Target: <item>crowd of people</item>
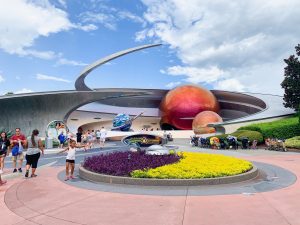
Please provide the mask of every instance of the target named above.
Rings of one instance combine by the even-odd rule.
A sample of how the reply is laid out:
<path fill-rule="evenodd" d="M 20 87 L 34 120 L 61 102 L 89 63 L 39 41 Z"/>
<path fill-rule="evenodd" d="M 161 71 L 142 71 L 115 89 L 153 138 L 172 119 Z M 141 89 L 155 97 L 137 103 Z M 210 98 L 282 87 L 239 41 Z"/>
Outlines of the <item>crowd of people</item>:
<path fill-rule="evenodd" d="M 36 177 L 36 171 L 39 159 L 41 155 L 44 155 L 44 146 L 42 140 L 39 136 L 39 132 L 37 129 L 33 130 L 31 136 L 27 137 L 22 133 L 20 128 L 15 128 L 15 134 L 8 138 L 6 132 L 2 132 L 0 136 L 0 186 L 5 184 L 7 181 L 3 180 L 1 176 L 3 172 L 5 165 L 5 158 L 11 153 L 12 157 L 13 169 L 12 173 L 22 173 L 22 167 L 24 158 L 26 159 L 25 176 L 26 178 L 31 177 Z M 75 135 L 69 132 L 65 135 L 62 133 L 57 137 L 59 141 L 59 148 L 63 148 L 66 144 L 68 146 L 58 153 L 67 152 L 66 161 L 66 181 L 74 178 L 75 156 L 75 151 L 80 148 L 86 150 L 98 145 L 100 149 L 104 147 L 105 142 L 107 135 L 107 130 L 103 127 L 99 130 L 82 132 L 80 128 Z"/>
<path fill-rule="evenodd" d="M 27 138 L 21 132 L 21 128 L 15 128 L 15 134 L 9 139 L 6 132 L 1 132 L 0 144 L 1 148 L 0 153 L 0 159 L 1 157 L 0 164 L 1 162 L 0 169 L 0 185 L 6 184 L 6 181 L 2 179 L 1 174 L 2 176 L 5 162 L 5 157 L 11 153 L 12 155 L 13 169 L 13 173 L 18 173 L 16 172 L 22 173 L 22 166 L 25 155 L 26 162 L 26 166 L 25 177 L 29 177 L 30 170 L 31 168 L 31 173 L 30 177 L 36 177 L 37 175 L 35 174 L 37 166 L 41 153 L 44 154 L 44 147 L 42 143 L 41 138 L 37 135 L 39 135 L 39 131 L 35 129 L 32 132 L 31 136 Z M 26 154 L 24 154 L 24 149 L 26 149 Z"/>
<path fill-rule="evenodd" d="M 92 130 L 82 131 L 82 129 L 78 129 L 77 133 L 75 134 L 74 134 L 70 132 L 67 132 L 66 136 L 62 131 L 58 136 L 59 144 L 58 148 L 63 148 L 64 145 L 69 144 L 70 140 L 76 140 L 77 144 L 78 143 L 86 145 L 85 150 L 90 149 L 96 147 L 100 147 L 101 150 L 104 147 L 107 136 L 107 132 L 105 128 L 103 127 L 99 130 Z"/>

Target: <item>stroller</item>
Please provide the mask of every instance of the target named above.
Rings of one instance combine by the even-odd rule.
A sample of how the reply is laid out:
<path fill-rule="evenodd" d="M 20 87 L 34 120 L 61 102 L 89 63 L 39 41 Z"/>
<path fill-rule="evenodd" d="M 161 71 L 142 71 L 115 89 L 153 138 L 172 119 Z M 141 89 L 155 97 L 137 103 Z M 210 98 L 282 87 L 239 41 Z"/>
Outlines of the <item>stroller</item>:
<path fill-rule="evenodd" d="M 211 137 L 210 140 L 210 145 L 212 149 L 219 149 L 220 147 L 220 142 L 219 138 L 215 137 Z"/>
<path fill-rule="evenodd" d="M 229 148 L 232 149 L 233 149 L 237 150 L 238 149 L 238 145 L 237 138 L 233 136 L 228 136 L 227 139 Z"/>
<path fill-rule="evenodd" d="M 247 137 L 243 137 L 241 141 L 242 143 L 242 149 L 249 149 L 249 139 Z"/>
<path fill-rule="evenodd" d="M 220 149 L 226 149 L 227 148 L 227 144 L 225 139 L 223 138 L 221 138 L 219 139 L 220 143 Z"/>
<path fill-rule="evenodd" d="M 210 147 L 209 142 L 210 141 L 206 139 L 208 138 L 205 138 L 201 137 L 199 141 L 200 143 L 200 147 L 203 148 L 209 148 Z"/>
<path fill-rule="evenodd" d="M 195 136 L 191 136 L 191 142 L 192 146 L 198 146 L 199 144 L 198 140 L 200 140 Z"/>

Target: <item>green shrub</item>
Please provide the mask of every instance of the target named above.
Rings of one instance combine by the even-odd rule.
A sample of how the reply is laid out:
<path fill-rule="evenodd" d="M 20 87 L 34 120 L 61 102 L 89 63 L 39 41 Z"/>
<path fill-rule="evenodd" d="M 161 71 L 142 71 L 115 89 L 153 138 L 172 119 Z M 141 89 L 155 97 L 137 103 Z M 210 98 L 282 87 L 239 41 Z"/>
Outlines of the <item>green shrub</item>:
<path fill-rule="evenodd" d="M 0 133 L 5 132 L 6 132 L 7 136 L 9 139 L 13 136 L 13 132 L 11 130 L 9 131 L 3 128 L 0 128 Z"/>
<path fill-rule="evenodd" d="M 258 131 L 244 130 L 239 130 L 231 134 L 226 134 L 216 135 L 208 137 L 207 136 L 208 141 L 211 137 L 218 137 L 219 139 L 222 138 L 227 138 L 227 136 L 231 135 L 237 137 L 238 141 L 240 141 L 243 139 L 241 138 L 247 137 L 251 143 L 253 140 L 257 140 L 259 144 L 260 143 L 263 143 L 264 141 L 263 135 L 259 132 Z"/>
<path fill-rule="evenodd" d="M 286 140 L 285 143 L 286 147 L 291 148 L 295 148 L 300 149 L 300 136 L 297 136 Z"/>
<path fill-rule="evenodd" d="M 241 138 L 247 137 L 252 144 L 253 140 L 257 140 L 258 143 L 263 143 L 264 141 L 263 135 L 259 132 L 257 131 L 243 130 L 239 130 L 231 134 L 232 135 L 237 137 L 238 141 L 240 141 L 243 139 Z"/>
<path fill-rule="evenodd" d="M 299 136 L 300 134 L 300 130 L 299 121 L 298 117 L 294 116 L 293 117 L 285 118 L 286 119 L 281 119 L 277 121 L 263 123 L 259 123 L 241 127 L 237 130 L 249 130 L 256 131 L 260 132 L 263 136 L 265 138 L 271 137 L 276 138 L 280 138 L 287 139 L 295 136 Z"/>

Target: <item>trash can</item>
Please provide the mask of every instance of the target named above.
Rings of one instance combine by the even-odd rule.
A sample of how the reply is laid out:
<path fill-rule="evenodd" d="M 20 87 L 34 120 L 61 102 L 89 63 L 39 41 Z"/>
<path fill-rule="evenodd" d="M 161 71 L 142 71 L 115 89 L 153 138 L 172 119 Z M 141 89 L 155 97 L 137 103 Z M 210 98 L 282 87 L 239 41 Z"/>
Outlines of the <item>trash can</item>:
<path fill-rule="evenodd" d="M 51 138 L 46 138 L 45 141 L 45 147 L 46 149 L 50 149 L 53 148 L 53 139 Z"/>

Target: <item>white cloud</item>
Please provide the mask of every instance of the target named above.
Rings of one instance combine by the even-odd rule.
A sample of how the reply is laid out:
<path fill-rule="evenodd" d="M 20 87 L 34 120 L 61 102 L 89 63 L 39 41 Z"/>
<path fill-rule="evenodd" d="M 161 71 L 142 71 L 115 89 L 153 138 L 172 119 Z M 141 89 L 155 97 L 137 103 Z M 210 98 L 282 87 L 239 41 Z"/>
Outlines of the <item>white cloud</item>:
<path fill-rule="evenodd" d="M 71 82 L 72 81 L 68 80 L 61 78 L 53 76 L 50 76 L 42 74 L 37 74 L 36 77 L 37 80 L 49 80 L 62 82 L 71 83 Z"/>
<path fill-rule="evenodd" d="M 85 31 L 91 31 L 98 28 L 92 24 L 74 24 L 69 20 L 67 12 L 54 6 L 47 0 L 40 1 L 24 0 L 10 0 L 1 2 L 0 13 L 0 49 L 10 54 L 16 54 L 22 56 L 30 56 L 45 59 L 54 59 L 60 56 L 52 51 L 39 51 L 32 49 L 35 41 L 40 37 L 46 37 L 52 34 L 70 30 L 71 29 L 79 29 Z M 66 0 L 57 0 L 64 8 L 66 5 Z"/>
<path fill-rule="evenodd" d="M 69 60 L 64 58 L 60 58 L 57 62 L 58 65 L 65 65 L 80 66 L 84 66 L 89 65 L 85 63 L 72 60 Z"/>
<path fill-rule="evenodd" d="M 114 15 L 113 14 L 103 13 L 96 13 L 92 12 L 88 11 L 90 12 L 85 12 L 80 15 L 82 22 L 86 23 L 87 22 L 97 23 L 102 25 L 108 29 L 112 30 L 116 30 L 117 25 L 116 24 L 116 19 Z"/>
<path fill-rule="evenodd" d="M 14 94 L 18 94 L 29 93 L 34 92 L 32 90 L 25 88 L 22 89 L 14 92 Z"/>
<path fill-rule="evenodd" d="M 181 82 L 171 82 L 167 84 L 166 87 L 168 88 L 172 88 L 177 86 L 181 84 Z"/>
<path fill-rule="evenodd" d="M 5 81 L 4 77 L 0 74 L 0 83 Z"/>
<path fill-rule="evenodd" d="M 146 25 L 146 21 L 142 18 L 128 11 L 122 11 L 118 13 L 119 18 L 122 19 L 127 19 L 133 22 L 139 23 L 143 25 L 144 26 Z"/>
<path fill-rule="evenodd" d="M 144 29 L 136 33 L 136 40 L 140 41 L 148 39 L 165 43 L 169 45 L 172 50 L 176 52 L 177 56 L 186 67 L 204 69 L 215 67 L 222 71 L 226 74 L 226 79 L 232 78 L 237 80 L 244 86 L 247 91 L 249 87 L 256 87 L 258 91 L 265 92 L 265 85 L 255 85 L 262 79 L 276 80 L 277 83 L 271 82 L 272 87 L 267 89 L 271 93 L 277 93 L 281 92 L 280 82 L 277 81 L 284 79 L 282 70 L 272 70 L 272 74 L 256 73 L 250 71 L 263 72 L 268 64 L 272 68 L 277 68 L 282 65 L 282 60 L 294 52 L 294 47 L 299 43 L 300 29 L 296 29 L 300 23 L 299 9 L 300 7 L 300 1 L 296 0 L 278 0 L 274 1 L 268 0 L 264 1 L 258 0 L 246 1 L 234 0 L 230 1 L 222 0 L 189 0 L 187 5 L 186 1 L 178 0 L 142 0 L 147 9 L 144 14 L 144 18 L 149 25 Z M 216 82 L 223 80 L 225 78 L 221 76 L 217 78 Z M 188 75 L 186 79 L 192 79 Z"/>
<path fill-rule="evenodd" d="M 237 79 L 231 78 L 232 79 L 222 80 L 215 84 L 214 88 L 218 90 L 219 90 L 236 91 L 241 92 L 245 90 L 245 86 L 242 84 Z"/>
<path fill-rule="evenodd" d="M 72 24 L 69 20 L 66 12 L 60 9 L 56 8 L 47 1 L 40 1 L 39 4 L 34 4 L 33 1 L 13 0 L 8 1 L 1 2 L 0 13 L 0 48 L 11 54 L 27 55 L 26 48 L 31 47 L 36 39 L 41 36 L 48 36 L 52 33 L 55 33 L 72 28 Z"/>
<path fill-rule="evenodd" d="M 78 24 L 73 26 L 76 28 L 84 31 L 93 31 L 98 29 L 98 28 L 97 26 L 93 24 L 89 24 L 85 25 Z"/>
<path fill-rule="evenodd" d="M 216 67 L 204 68 L 191 67 L 173 66 L 174 67 L 170 67 L 166 70 L 169 75 L 178 76 L 183 76 L 183 75 L 187 77 L 185 80 L 188 82 L 195 83 L 202 83 L 200 82 L 207 83 L 211 83 L 216 81 L 221 78 L 224 73 L 223 71 Z"/>

